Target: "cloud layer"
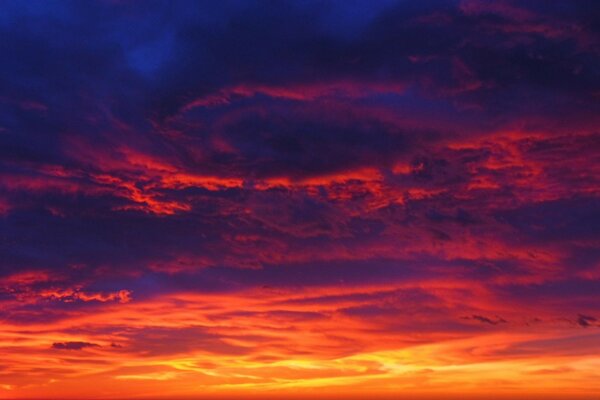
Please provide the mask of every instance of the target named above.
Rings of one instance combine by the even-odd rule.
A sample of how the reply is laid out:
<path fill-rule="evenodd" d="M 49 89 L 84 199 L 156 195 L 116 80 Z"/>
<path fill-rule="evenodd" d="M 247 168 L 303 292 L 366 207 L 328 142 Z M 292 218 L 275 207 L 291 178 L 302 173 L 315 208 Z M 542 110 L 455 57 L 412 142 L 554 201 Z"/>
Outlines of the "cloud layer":
<path fill-rule="evenodd" d="M 223 2 L 102 1 L 92 2 L 3 2 L 0 17 L 0 229 L 0 396 L 20 398 L 115 398 L 131 396 L 272 396 L 352 394 L 384 397 L 400 390 L 414 396 L 478 395 L 495 386 L 499 395 L 544 396 L 555 393 L 586 397 L 598 392 L 600 361 L 600 131 L 600 7 L 593 1 L 383 1 Z"/>

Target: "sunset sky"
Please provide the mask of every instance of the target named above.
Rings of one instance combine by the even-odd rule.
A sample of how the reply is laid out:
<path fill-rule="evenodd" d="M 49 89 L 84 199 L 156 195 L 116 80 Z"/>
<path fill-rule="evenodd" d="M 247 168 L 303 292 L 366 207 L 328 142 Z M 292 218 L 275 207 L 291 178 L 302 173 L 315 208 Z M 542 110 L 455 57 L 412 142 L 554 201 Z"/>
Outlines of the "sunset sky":
<path fill-rule="evenodd" d="M 8 0 L 0 2 L 0 399 L 249 399 L 393 398 L 600 399 L 600 2 L 596 0 L 497 0 L 165 1 L 105 0 L 41 1 Z"/>

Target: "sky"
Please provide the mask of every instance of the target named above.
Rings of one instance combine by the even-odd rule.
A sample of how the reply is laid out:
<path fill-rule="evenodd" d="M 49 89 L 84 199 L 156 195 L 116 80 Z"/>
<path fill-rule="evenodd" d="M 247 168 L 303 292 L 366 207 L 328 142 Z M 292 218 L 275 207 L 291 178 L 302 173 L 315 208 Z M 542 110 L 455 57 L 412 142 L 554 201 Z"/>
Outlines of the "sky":
<path fill-rule="evenodd" d="M 21 1 L 5 0 L 0 7 L 0 399 L 18 399 L 391 398 L 597 398 L 600 388 L 600 7 L 596 0 L 518 1 L 505 0 L 155 1 Z"/>

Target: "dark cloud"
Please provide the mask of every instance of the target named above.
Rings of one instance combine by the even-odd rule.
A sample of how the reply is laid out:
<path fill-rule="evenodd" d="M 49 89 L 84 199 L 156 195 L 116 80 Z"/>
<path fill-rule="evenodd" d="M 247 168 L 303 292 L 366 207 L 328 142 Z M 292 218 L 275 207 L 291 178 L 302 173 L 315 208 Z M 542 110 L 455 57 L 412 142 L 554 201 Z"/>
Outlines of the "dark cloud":
<path fill-rule="evenodd" d="M 76 342 L 61 342 L 53 343 L 52 346 L 53 349 L 62 350 L 82 350 L 88 348 L 101 347 L 97 344 L 85 342 L 80 342 L 74 341 Z"/>
<path fill-rule="evenodd" d="M 594 317 L 586 315 L 580 314 L 579 314 L 577 318 L 577 324 L 582 327 L 587 327 L 594 326 L 595 324 L 598 320 Z"/>
<path fill-rule="evenodd" d="M 506 323 L 508 322 L 504 319 L 499 317 L 497 317 L 494 319 L 487 317 L 479 315 L 473 315 L 469 317 L 464 317 L 467 319 L 471 319 L 484 323 L 492 325 L 497 325 L 502 323 Z"/>

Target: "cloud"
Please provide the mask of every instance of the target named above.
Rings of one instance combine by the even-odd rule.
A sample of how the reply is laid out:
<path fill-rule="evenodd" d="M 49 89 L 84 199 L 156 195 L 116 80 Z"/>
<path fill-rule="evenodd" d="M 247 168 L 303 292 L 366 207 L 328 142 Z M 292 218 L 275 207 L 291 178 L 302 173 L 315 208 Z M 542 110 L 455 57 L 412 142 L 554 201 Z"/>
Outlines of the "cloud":
<path fill-rule="evenodd" d="M 467 319 L 471 319 L 476 320 L 480 322 L 492 325 L 497 325 L 503 323 L 507 323 L 507 321 L 502 318 L 498 317 L 495 318 L 497 319 L 492 319 L 484 316 L 478 315 L 473 315 L 469 317 L 464 317 Z"/>
<path fill-rule="evenodd" d="M 82 388 L 102 388 L 101 397 L 135 397 L 151 391 L 172 398 L 193 396 L 199 390 L 226 396 L 251 389 L 314 396 L 316 388 L 374 398 L 373 388 L 417 395 L 466 391 L 477 397 L 493 383 L 500 393 L 583 393 L 600 391 L 594 371 L 600 268 L 598 246 L 599 195 L 598 6 L 591 0 L 560 2 L 411 1 L 181 2 L 5 2 L 0 17 L 2 62 L 0 66 L 0 341 L 5 359 L 0 367 L 0 397 L 81 397 Z"/>
<path fill-rule="evenodd" d="M 53 349 L 62 350 L 82 350 L 88 348 L 101 347 L 97 344 L 85 342 L 72 341 L 74 342 L 61 342 L 53 343 L 52 346 Z"/>
<path fill-rule="evenodd" d="M 594 326 L 597 319 L 594 317 L 586 315 L 580 314 L 579 313 L 577 320 L 577 324 L 582 327 L 586 328 L 592 326 Z"/>

